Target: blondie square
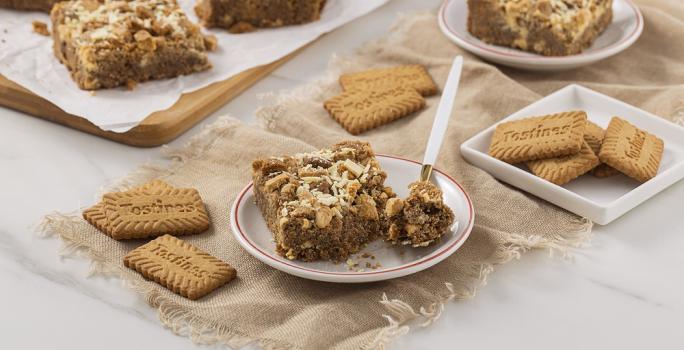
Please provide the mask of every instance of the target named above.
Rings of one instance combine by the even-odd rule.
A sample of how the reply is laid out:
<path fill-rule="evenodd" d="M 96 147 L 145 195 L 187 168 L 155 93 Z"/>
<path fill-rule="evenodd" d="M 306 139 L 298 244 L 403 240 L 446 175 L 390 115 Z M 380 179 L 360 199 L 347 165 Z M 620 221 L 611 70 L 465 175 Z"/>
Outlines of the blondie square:
<path fill-rule="evenodd" d="M 116 87 L 123 85 L 133 86 L 137 83 L 153 79 L 163 79 L 205 70 L 211 67 L 206 54 L 208 46 L 198 26 L 190 22 L 175 0 L 74 0 L 56 4 L 51 13 L 55 55 L 66 65 L 75 81 L 81 89 L 91 90 Z"/>
<path fill-rule="evenodd" d="M 52 9 L 53 5 L 62 0 L 0 0 L 0 7 L 9 8 L 19 10 L 39 11 L 48 12 Z"/>
<path fill-rule="evenodd" d="M 591 46 L 594 41 L 612 21 L 612 0 L 468 0 L 469 13 L 467 27 L 472 35 L 490 44 L 507 46 L 548 56 L 563 56 L 577 54 Z"/>
<path fill-rule="evenodd" d="M 248 32 L 260 27 L 278 27 L 287 25 L 302 24 L 318 20 L 326 0 L 198 0 L 195 10 L 203 25 L 210 27 L 220 27 L 225 28 L 234 33 Z"/>
<path fill-rule="evenodd" d="M 383 236 L 387 229 L 385 210 L 387 200 L 395 196 L 391 188 L 384 185 L 386 174 L 381 168 L 369 143 L 357 141 L 345 141 L 324 149 L 310 153 L 254 160 L 253 165 L 253 179 L 256 202 L 275 240 L 277 253 L 289 259 L 298 259 L 306 261 L 321 260 L 344 261 L 351 254 L 358 252 L 370 242 Z"/>

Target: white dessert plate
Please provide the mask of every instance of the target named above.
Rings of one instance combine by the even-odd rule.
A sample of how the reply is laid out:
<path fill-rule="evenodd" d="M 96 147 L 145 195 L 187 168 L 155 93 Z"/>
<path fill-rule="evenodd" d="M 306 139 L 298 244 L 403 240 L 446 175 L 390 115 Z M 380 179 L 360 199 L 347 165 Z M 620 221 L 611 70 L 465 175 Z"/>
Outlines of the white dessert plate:
<path fill-rule="evenodd" d="M 336 263 L 327 261 L 307 262 L 287 259 L 276 254 L 272 236 L 255 202 L 251 183 L 244 188 L 234 202 L 230 215 L 231 226 L 234 236 L 247 252 L 268 265 L 284 272 L 304 278 L 328 282 L 353 283 L 380 281 L 404 276 L 424 270 L 447 258 L 463 245 L 472 230 L 474 219 L 474 212 L 472 202 L 464 190 L 453 178 L 441 171 L 435 169 L 432 181 L 444 192 L 444 201 L 454 212 L 456 219 L 454 226 L 439 242 L 428 247 L 418 248 L 391 245 L 380 239 L 368 245 L 365 249 L 350 258 L 360 266 L 350 270 L 346 262 Z M 377 157 L 383 169 L 389 174 L 385 183 L 393 188 L 399 197 L 406 197 L 408 193 L 407 185 L 419 178 L 421 163 L 391 156 L 378 155 Z M 365 267 L 367 262 L 374 266 L 380 262 L 381 267 L 374 269 Z"/>
<path fill-rule="evenodd" d="M 451 40 L 464 49 L 472 53 L 492 62 L 521 69 L 547 71 L 571 69 L 591 64 L 621 52 L 633 44 L 642 33 L 644 24 L 643 16 L 637 6 L 630 0 L 613 0 L 613 6 L 614 20 L 596 40 L 593 45 L 580 54 L 560 57 L 549 57 L 526 52 L 516 49 L 488 44 L 471 35 L 467 29 L 467 23 L 468 11 L 467 0 L 445 0 L 440 9 L 438 16 L 439 25 L 443 33 Z"/>
<path fill-rule="evenodd" d="M 582 110 L 587 113 L 589 120 L 605 128 L 608 124 L 612 116 L 618 116 L 664 140 L 664 153 L 657 175 L 646 183 L 640 183 L 621 174 L 611 177 L 600 179 L 588 174 L 576 179 L 565 185 L 559 186 L 538 177 L 529 172 L 524 165 L 517 166 L 506 163 L 488 155 L 488 149 L 496 124 L 481 132 L 461 145 L 461 153 L 466 160 L 486 171 L 498 179 L 602 225 L 609 223 L 684 177 L 684 128 L 654 115 L 615 99 L 578 85 L 570 85 L 530 105 L 504 119 L 500 122 L 553 113 L 576 110 Z"/>

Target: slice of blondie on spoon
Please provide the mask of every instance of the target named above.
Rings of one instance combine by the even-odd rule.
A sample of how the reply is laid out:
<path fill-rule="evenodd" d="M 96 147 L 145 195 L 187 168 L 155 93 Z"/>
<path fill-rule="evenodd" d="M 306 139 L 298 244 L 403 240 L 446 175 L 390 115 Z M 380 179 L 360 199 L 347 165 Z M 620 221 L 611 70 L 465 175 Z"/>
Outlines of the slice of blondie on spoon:
<path fill-rule="evenodd" d="M 393 244 L 411 245 L 415 247 L 424 247 L 440 239 L 444 234 L 448 232 L 454 221 L 454 212 L 444 203 L 442 191 L 431 182 L 419 181 L 409 185 L 410 194 L 406 199 L 396 198 L 390 198 L 387 202 L 385 211 L 389 221 L 389 227 L 386 239 Z"/>

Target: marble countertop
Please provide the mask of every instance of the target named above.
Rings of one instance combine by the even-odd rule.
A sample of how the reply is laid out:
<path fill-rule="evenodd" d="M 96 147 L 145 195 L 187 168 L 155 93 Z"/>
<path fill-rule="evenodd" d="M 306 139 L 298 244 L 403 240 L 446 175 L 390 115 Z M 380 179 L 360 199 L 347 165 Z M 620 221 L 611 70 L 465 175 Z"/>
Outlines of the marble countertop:
<path fill-rule="evenodd" d="M 684 226 L 682 200 L 684 196 L 684 182 L 680 182 L 607 226 L 595 226 L 595 239 L 591 244 L 575 252 L 573 261 L 549 257 L 547 252 L 531 252 L 518 261 L 499 267 L 474 299 L 449 304 L 441 318 L 432 327 L 414 330 L 391 344 L 392 349 L 441 348 L 483 349 L 505 348 L 548 349 L 608 348 L 633 349 L 684 349 L 684 299 Z M 166 350 L 196 348 L 189 339 L 177 336 L 160 325 L 155 311 L 138 295 L 122 286 L 118 279 L 88 278 L 89 262 L 79 258 L 59 258 L 61 243 L 58 239 L 43 239 L 34 234 L 41 216 L 54 210 L 70 211 L 94 200 L 94 194 L 100 186 L 124 175 L 142 163 L 161 160 L 159 149 L 138 149 L 111 142 L 0 107 L 0 282 L 0 349 L 90 349 L 95 343 L 99 349 L 162 348 Z M 336 52 L 347 52 L 366 41 L 382 35 L 397 17 L 397 13 L 438 6 L 439 0 L 395 0 L 373 13 L 357 20 L 326 36 L 174 142 L 169 146 L 179 147 L 202 127 L 225 113 L 252 123 L 258 94 L 293 87 L 310 81 L 325 70 L 330 55 Z"/>

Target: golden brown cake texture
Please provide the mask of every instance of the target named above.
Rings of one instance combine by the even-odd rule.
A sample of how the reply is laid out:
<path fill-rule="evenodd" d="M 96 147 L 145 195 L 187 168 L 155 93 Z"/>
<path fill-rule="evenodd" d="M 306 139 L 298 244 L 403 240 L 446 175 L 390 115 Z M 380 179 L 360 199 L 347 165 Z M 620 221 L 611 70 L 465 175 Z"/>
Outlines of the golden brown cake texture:
<path fill-rule="evenodd" d="M 326 0 L 198 0 L 195 9 L 198 16 L 204 25 L 208 27 L 218 27 L 225 28 L 234 33 L 248 32 L 260 27 L 276 27 L 306 23 L 318 20 Z"/>
<path fill-rule="evenodd" d="M 344 261 L 351 254 L 358 252 L 370 242 L 381 237 L 387 229 L 387 221 L 384 213 L 387 200 L 395 196 L 391 188 L 384 185 L 386 174 L 381 168 L 369 144 L 358 141 L 345 141 L 315 152 L 287 156 L 259 159 L 253 162 L 254 191 L 257 204 L 272 233 L 277 247 L 275 251 L 289 259 Z"/>
<path fill-rule="evenodd" d="M 418 247 L 424 247 L 438 240 L 448 231 L 454 222 L 454 215 L 451 209 L 444 203 L 442 191 L 431 182 L 414 182 L 409 187 L 410 193 L 407 199 L 393 198 L 389 199 L 386 206 L 386 214 L 390 221 L 387 238 L 389 242 Z"/>
<path fill-rule="evenodd" d="M 190 22 L 175 0 L 73 0 L 55 5 L 51 13 L 55 54 L 69 69 L 73 78 L 80 88 L 90 90 L 115 87 L 125 85 L 131 86 L 135 83 L 155 79 L 169 78 L 205 70 L 211 67 L 207 57 L 205 40 L 198 26 Z"/>
<path fill-rule="evenodd" d="M 52 9 L 53 5 L 62 0 L 0 0 L 0 7 L 9 8 L 18 10 L 39 11 L 48 12 Z"/>
<path fill-rule="evenodd" d="M 591 46 L 594 41 L 612 21 L 612 0 L 468 0 L 469 13 L 468 20 L 468 30 L 474 36 L 490 44 L 507 46 L 548 56 L 563 56 L 577 54 Z"/>

